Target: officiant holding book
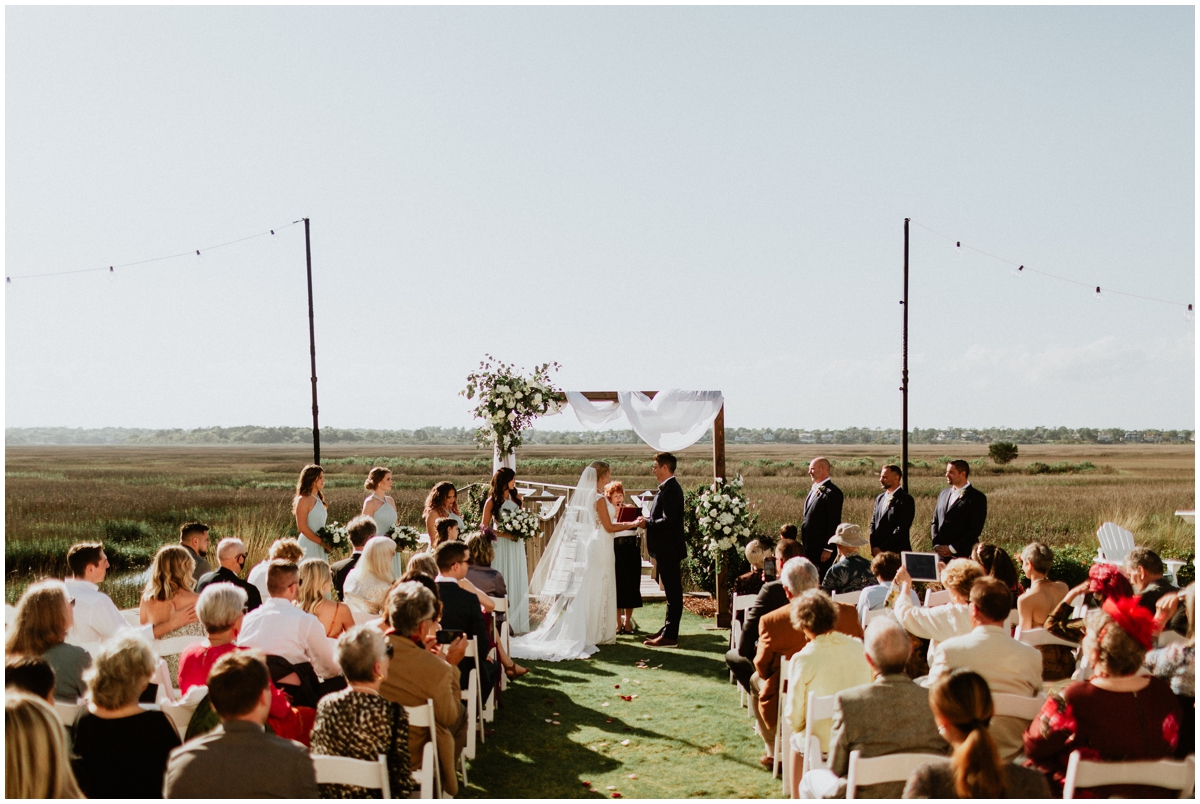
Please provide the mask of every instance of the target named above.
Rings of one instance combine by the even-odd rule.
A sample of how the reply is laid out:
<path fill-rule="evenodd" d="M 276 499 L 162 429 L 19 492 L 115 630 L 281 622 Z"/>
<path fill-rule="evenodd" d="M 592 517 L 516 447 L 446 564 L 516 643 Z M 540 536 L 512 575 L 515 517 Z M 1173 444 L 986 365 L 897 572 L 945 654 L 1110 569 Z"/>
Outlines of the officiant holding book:
<path fill-rule="evenodd" d="M 640 534 L 635 528 L 618 532 L 613 534 L 618 635 L 634 633 L 636 626 L 632 619 L 633 609 L 642 607 L 642 599 L 640 594 L 642 561 Z M 604 493 L 612 522 L 627 523 L 632 528 L 639 517 L 640 512 L 637 507 L 624 505 L 624 487 L 620 481 L 613 481 L 605 486 Z"/>

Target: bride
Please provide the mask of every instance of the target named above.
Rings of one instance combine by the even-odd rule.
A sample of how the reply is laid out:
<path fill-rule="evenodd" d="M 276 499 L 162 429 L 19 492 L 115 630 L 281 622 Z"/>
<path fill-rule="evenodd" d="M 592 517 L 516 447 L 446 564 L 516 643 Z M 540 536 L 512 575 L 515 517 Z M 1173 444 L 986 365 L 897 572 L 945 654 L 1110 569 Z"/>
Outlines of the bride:
<path fill-rule="evenodd" d="M 551 661 L 585 658 L 596 652 L 598 645 L 616 643 L 616 602 L 615 563 L 612 534 L 629 527 L 612 522 L 602 490 L 611 477 L 609 464 L 597 460 L 585 469 L 571 498 L 570 504 L 556 528 L 530 582 L 529 595 L 542 619 L 531 633 L 512 639 L 510 654 L 516 658 Z"/>

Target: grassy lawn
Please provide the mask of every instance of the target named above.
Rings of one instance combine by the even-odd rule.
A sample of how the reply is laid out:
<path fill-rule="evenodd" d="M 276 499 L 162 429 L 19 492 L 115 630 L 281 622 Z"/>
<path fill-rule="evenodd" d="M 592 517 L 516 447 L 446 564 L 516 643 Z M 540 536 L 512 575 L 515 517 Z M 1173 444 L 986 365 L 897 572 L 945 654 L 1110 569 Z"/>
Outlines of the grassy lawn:
<path fill-rule="evenodd" d="M 509 798 L 543 798 L 612 797 L 615 792 L 626 798 L 753 798 L 779 795 L 779 782 L 757 763 L 763 747 L 745 710 L 739 708 L 737 688 L 729 683 L 724 658 L 729 632 L 703 630 L 701 618 L 685 612 L 679 649 L 651 649 L 640 644 L 644 636 L 620 636 L 616 646 L 604 646 L 590 660 L 555 663 L 530 662 L 531 672 L 509 687 L 502 697 L 503 706 L 492 725 L 497 733 L 481 746 L 470 768 L 466 797 Z M 646 605 L 636 617 L 640 629 L 653 631 L 662 624 L 665 604 Z M 641 658 L 647 662 L 652 669 L 637 669 Z M 619 696 L 638 696 L 628 702 Z"/>

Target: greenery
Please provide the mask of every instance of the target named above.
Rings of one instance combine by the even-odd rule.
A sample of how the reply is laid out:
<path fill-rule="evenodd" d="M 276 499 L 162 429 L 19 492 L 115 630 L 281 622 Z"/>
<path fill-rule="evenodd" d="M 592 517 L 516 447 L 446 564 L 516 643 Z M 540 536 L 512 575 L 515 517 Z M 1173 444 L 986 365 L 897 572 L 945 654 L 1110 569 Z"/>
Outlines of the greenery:
<path fill-rule="evenodd" d="M 1002 465 L 1008 464 L 1013 460 L 1018 457 L 1019 451 L 1018 446 L 1012 442 L 1004 441 L 996 441 L 989 445 L 988 453 L 990 458 L 996 463 Z"/>
<path fill-rule="evenodd" d="M 508 456 L 522 445 L 522 432 L 530 427 L 539 416 L 558 412 L 562 404 L 562 392 L 551 385 L 549 374 L 551 369 L 556 371 L 561 367 L 556 363 L 548 363 L 535 367 L 529 378 L 522 376 L 513 365 L 501 362 L 487 354 L 476 371 L 468 375 L 466 388 L 460 393 L 469 400 L 479 398 L 472 414 L 481 422 L 476 431 L 476 443 L 481 446 L 494 447 L 500 456 Z"/>

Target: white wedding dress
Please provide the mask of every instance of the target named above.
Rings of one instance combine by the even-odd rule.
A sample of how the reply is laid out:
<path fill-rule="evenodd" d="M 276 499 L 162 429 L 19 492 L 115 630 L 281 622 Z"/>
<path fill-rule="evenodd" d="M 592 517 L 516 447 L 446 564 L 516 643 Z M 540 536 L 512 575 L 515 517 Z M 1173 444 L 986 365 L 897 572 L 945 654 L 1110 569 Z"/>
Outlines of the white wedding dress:
<path fill-rule="evenodd" d="M 516 659 L 558 661 L 586 658 L 596 652 L 598 645 L 615 643 L 616 629 L 615 584 L 615 561 L 612 538 L 599 524 L 594 503 L 601 497 L 596 489 L 596 471 L 589 466 L 583 473 L 569 505 L 553 534 L 530 582 L 529 596 L 536 610 L 534 631 L 511 640 L 510 653 Z"/>

